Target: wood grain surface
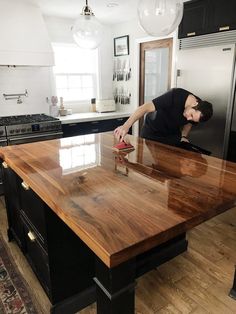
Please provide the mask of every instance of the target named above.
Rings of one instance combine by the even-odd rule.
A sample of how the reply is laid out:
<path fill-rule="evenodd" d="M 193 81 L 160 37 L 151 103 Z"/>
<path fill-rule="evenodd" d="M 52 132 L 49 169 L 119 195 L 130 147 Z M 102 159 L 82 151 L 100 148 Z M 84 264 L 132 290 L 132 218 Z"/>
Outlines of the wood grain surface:
<path fill-rule="evenodd" d="M 108 267 L 113 267 L 173 237 L 190 229 L 204 221 L 234 206 L 236 198 L 236 164 L 186 151 L 176 148 L 130 136 L 131 143 L 135 148 L 133 152 L 118 153 L 113 151 L 114 139 L 111 133 L 95 134 L 0 148 L 0 156 L 48 205 L 95 253 Z"/>

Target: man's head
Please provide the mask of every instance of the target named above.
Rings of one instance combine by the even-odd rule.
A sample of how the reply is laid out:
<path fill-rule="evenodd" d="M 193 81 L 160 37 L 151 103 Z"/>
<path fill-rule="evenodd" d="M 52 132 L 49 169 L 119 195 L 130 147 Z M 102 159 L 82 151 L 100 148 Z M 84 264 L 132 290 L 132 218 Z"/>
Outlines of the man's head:
<path fill-rule="evenodd" d="M 213 113 L 213 108 L 212 104 L 206 101 L 199 100 L 197 103 L 197 104 L 192 107 L 187 107 L 184 112 L 184 114 L 185 118 L 189 121 L 198 122 L 203 122 L 207 121 L 212 117 Z"/>

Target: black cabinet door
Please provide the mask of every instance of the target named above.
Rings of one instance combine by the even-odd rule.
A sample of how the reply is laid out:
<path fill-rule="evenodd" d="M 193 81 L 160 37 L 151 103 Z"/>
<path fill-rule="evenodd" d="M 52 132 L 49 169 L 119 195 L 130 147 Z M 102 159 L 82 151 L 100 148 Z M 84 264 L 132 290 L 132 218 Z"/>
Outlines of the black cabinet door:
<path fill-rule="evenodd" d="M 184 3 L 184 11 L 183 18 L 179 26 L 179 30 L 178 37 L 181 38 L 194 36 L 199 35 L 206 33 L 206 30 L 208 26 L 208 16 L 207 18 L 209 2 L 208 0 L 196 0 Z"/>
<path fill-rule="evenodd" d="M 236 1 L 234 0 L 210 0 L 209 21 L 209 32 L 215 32 L 228 30 L 235 29 L 236 27 Z"/>
<path fill-rule="evenodd" d="M 89 122 L 83 122 L 67 124 L 62 125 L 63 135 L 63 137 L 67 137 L 81 135 L 96 133 L 102 132 L 101 127 L 101 121 L 93 121 Z"/>
<path fill-rule="evenodd" d="M 51 287 L 50 278 L 49 264 L 48 257 L 47 253 L 41 245 L 37 235 L 27 223 L 23 218 L 23 223 L 25 235 L 26 247 L 26 254 L 25 254 L 30 264 L 41 283 L 47 294 L 50 296 Z"/>
<path fill-rule="evenodd" d="M 88 122 L 84 122 L 68 124 L 63 124 L 62 127 L 63 133 L 63 137 L 68 137 L 72 136 L 89 134 L 106 132 L 111 131 L 112 131 L 117 127 L 125 123 L 125 121 L 129 118 L 125 117 L 123 118 L 118 118 L 114 119 L 102 120 Z M 129 134 L 130 132 L 131 134 L 131 128 L 130 130 Z"/>
<path fill-rule="evenodd" d="M 28 187 L 27 189 L 22 185 L 22 181 L 21 179 L 19 190 L 20 199 L 22 215 L 32 227 L 33 229 L 37 234 L 39 239 L 46 250 L 47 250 L 47 240 L 46 242 L 47 236 L 46 231 L 45 210 L 45 205 L 43 201 Z"/>
<path fill-rule="evenodd" d="M 5 166 L 6 167 L 2 167 L 3 171 L 3 175 L 4 191 L 6 207 L 7 214 L 8 220 L 8 236 L 10 241 L 13 237 L 16 240 L 20 248 L 24 250 L 25 244 L 23 231 L 23 227 L 21 219 L 20 210 L 19 189 L 19 185 L 20 179 L 9 167 Z"/>

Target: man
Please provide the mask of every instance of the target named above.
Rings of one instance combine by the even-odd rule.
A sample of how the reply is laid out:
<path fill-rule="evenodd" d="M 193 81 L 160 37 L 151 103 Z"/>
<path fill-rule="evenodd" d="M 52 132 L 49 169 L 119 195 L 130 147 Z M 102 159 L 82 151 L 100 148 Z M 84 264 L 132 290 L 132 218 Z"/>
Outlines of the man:
<path fill-rule="evenodd" d="M 133 124 L 138 120 L 145 115 L 144 123 L 141 132 L 141 137 L 171 145 L 177 145 L 182 141 L 188 142 L 188 136 L 193 124 L 197 124 L 199 122 L 204 122 L 209 120 L 213 113 L 212 104 L 206 101 L 202 101 L 201 99 L 190 92 L 181 88 L 173 88 L 164 94 L 154 99 L 151 103 L 146 103 L 139 107 L 137 109 L 123 125 L 114 130 L 115 137 L 120 141 L 124 141 L 126 135 Z"/>

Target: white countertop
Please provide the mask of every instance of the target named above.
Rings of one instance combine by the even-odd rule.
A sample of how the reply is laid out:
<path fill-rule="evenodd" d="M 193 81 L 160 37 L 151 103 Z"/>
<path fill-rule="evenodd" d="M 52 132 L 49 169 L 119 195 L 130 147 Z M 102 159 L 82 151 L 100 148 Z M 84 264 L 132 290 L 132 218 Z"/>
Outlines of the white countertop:
<path fill-rule="evenodd" d="M 85 122 L 103 120 L 114 119 L 119 118 L 128 117 L 132 114 L 129 112 L 123 112 L 117 111 L 115 112 L 97 113 L 98 112 L 79 113 L 77 113 L 65 116 L 58 117 L 62 123 L 63 124 L 76 123 L 81 122 Z"/>

